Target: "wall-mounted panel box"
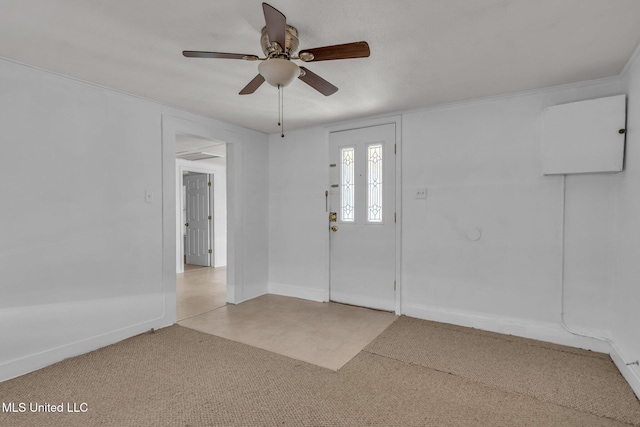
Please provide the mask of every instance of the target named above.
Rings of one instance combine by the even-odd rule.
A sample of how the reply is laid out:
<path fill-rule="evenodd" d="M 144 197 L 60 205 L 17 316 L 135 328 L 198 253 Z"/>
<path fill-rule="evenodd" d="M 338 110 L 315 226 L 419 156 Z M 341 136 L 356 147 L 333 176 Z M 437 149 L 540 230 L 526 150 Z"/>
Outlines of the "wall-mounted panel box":
<path fill-rule="evenodd" d="M 607 172 L 619 172 L 623 170 L 626 115 L 626 95 L 615 96 L 548 107 L 544 113 L 544 126 L 542 140 L 542 166 L 544 175 Z"/>

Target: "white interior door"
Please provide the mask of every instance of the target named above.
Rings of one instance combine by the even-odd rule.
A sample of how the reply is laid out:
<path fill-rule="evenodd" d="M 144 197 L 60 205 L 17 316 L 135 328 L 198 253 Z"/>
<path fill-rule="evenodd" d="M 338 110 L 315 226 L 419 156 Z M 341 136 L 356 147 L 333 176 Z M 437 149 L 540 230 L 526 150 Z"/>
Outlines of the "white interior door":
<path fill-rule="evenodd" d="M 209 241 L 210 232 L 209 228 L 210 224 L 209 213 L 209 182 L 207 174 L 196 174 L 190 173 L 184 177 L 184 184 L 186 188 L 186 236 L 185 255 L 187 264 L 206 266 L 210 266 Z"/>
<path fill-rule="evenodd" d="M 390 311 L 395 311 L 395 229 L 395 123 L 364 128 L 330 133 L 330 211 L 335 214 L 335 222 L 330 217 L 330 298 L 333 301 Z"/>

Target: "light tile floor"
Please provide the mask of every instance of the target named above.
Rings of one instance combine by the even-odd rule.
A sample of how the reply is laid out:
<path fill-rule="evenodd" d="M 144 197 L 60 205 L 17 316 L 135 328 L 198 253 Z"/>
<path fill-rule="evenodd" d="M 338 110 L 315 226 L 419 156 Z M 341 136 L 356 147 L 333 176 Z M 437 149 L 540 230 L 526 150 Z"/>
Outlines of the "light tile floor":
<path fill-rule="evenodd" d="M 177 321 L 179 322 L 187 318 L 202 314 L 215 309 L 226 305 L 226 267 L 213 268 L 197 266 L 185 265 L 185 272 L 177 275 L 176 297 L 177 301 Z"/>
<path fill-rule="evenodd" d="M 391 313 L 333 303 L 321 303 L 274 295 L 265 295 L 237 305 L 221 304 L 226 298 L 220 299 L 220 287 L 224 292 L 225 286 L 222 276 L 227 274 L 219 269 L 204 268 L 188 270 L 178 276 L 178 323 L 183 326 L 260 348 L 333 370 L 338 370 L 390 325 L 398 317 Z"/>

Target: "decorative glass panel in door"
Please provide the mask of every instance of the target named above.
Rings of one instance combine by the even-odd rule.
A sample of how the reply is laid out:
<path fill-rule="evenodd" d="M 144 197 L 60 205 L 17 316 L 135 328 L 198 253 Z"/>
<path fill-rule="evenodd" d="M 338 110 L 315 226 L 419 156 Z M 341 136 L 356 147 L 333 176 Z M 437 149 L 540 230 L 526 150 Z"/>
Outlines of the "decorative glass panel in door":
<path fill-rule="evenodd" d="M 367 150 L 367 155 L 368 159 L 367 166 L 367 188 L 368 192 L 367 197 L 367 221 L 373 223 L 378 223 L 382 222 L 382 210 L 383 199 L 382 195 L 383 185 L 383 172 L 382 168 L 383 164 L 382 157 L 383 147 L 381 143 L 368 145 Z"/>
<path fill-rule="evenodd" d="M 341 217 L 341 221 L 349 222 L 353 222 L 355 218 L 355 171 L 355 147 L 346 147 L 341 149 L 341 173 L 340 194 L 341 206 L 340 204 Z"/>

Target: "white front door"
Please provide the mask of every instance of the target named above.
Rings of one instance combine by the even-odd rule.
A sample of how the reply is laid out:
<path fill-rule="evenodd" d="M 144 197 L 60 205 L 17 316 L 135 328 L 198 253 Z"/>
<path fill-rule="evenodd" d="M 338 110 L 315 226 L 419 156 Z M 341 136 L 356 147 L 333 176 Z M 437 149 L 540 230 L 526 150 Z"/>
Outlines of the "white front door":
<path fill-rule="evenodd" d="M 184 184 L 186 188 L 186 236 L 185 249 L 186 263 L 193 265 L 210 266 L 209 246 L 209 239 L 210 233 L 209 226 L 210 222 L 209 215 L 209 184 L 208 175 L 199 173 L 197 174 L 190 173 L 184 177 Z"/>
<path fill-rule="evenodd" d="M 395 266 L 396 258 L 395 237 L 396 233 L 395 212 L 395 123 L 364 128 L 330 133 L 330 212 L 335 214 L 334 222 L 330 217 L 330 300 L 339 302 L 389 311 L 395 311 Z"/>

